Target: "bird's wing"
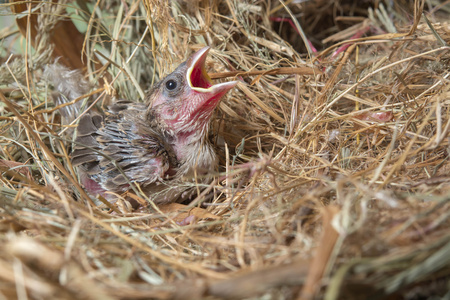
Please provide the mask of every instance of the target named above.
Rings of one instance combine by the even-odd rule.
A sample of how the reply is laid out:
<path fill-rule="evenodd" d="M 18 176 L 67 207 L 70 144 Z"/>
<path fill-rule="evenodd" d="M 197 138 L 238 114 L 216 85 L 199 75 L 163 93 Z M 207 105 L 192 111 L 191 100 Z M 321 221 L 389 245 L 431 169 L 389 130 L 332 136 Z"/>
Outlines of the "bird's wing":
<path fill-rule="evenodd" d="M 103 116 L 96 114 L 86 115 L 82 117 L 78 126 L 78 132 L 72 157 L 72 165 L 81 166 L 83 170 L 89 177 L 97 182 L 106 190 L 116 192 L 127 190 L 130 182 L 138 183 L 143 186 L 165 178 L 170 168 L 175 168 L 172 157 L 171 152 L 160 133 L 155 130 L 147 129 L 145 133 L 137 132 L 140 125 L 145 108 L 138 105 L 119 103 L 115 105 Z"/>

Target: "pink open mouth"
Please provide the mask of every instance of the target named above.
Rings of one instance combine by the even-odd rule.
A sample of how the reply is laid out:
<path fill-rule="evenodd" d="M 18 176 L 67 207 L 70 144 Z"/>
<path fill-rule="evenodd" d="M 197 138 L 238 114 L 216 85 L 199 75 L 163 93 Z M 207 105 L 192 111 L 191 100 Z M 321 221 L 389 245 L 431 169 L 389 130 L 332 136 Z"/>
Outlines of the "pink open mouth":
<path fill-rule="evenodd" d="M 193 55 L 191 59 L 189 69 L 188 67 L 187 73 L 188 83 L 192 90 L 201 93 L 209 94 L 210 98 L 220 94 L 220 96 L 226 93 L 226 92 L 237 84 L 237 81 L 226 82 L 214 85 L 206 71 L 205 64 L 207 55 L 210 49 L 209 47 L 204 47 Z"/>
<path fill-rule="evenodd" d="M 209 47 L 205 47 L 193 55 L 192 60 L 192 66 L 187 70 L 188 74 L 187 78 L 189 78 L 189 84 L 191 87 L 203 89 L 208 89 L 213 85 L 210 78 L 205 69 L 205 64 L 207 55 L 210 49 Z"/>

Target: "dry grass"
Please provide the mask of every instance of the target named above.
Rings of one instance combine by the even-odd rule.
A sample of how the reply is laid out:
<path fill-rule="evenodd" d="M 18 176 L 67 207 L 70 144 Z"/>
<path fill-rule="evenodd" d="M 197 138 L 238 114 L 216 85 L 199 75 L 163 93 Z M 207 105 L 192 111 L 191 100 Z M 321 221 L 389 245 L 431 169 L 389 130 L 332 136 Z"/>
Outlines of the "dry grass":
<path fill-rule="evenodd" d="M 2 4 L 1 15 L 13 15 L 25 10 L 17 23 L 0 31 L 4 57 L 0 58 L 1 193 L 0 198 L 0 299 L 203 299 L 384 299 L 423 299 L 433 296 L 450 296 L 450 180 L 449 174 L 450 82 L 450 6 L 448 1 L 387 1 L 391 6 L 379 1 L 272 1 L 270 7 L 263 1 L 144 1 L 32 3 Z M 133 211 L 125 200 L 112 205 L 95 206 L 78 183 L 77 173 L 70 164 L 71 137 L 51 99 L 51 86 L 41 74 L 44 67 L 60 55 L 63 64 L 83 69 L 92 86 L 90 97 L 101 108 L 117 97 L 142 101 L 145 90 L 204 44 L 213 47 L 207 64 L 213 79 L 237 78 L 240 83 L 221 104 L 211 126 L 211 136 L 221 157 L 219 175 L 191 204 L 143 208 Z M 195 214 L 197 221 L 181 227 L 176 221 Z M 62 21 L 68 13 L 84 34 L 80 35 L 70 22 Z M 22 52 L 10 56 L 12 43 L 20 43 Z"/>

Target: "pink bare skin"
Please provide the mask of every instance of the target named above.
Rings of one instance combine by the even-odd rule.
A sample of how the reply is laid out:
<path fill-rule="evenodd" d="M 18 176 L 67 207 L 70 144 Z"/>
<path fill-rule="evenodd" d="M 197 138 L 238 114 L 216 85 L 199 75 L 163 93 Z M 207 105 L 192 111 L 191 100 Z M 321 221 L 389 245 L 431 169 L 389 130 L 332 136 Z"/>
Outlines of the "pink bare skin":
<path fill-rule="evenodd" d="M 80 120 L 72 162 L 74 166 L 78 166 L 84 186 L 93 195 L 102 194 L 106 192 L 121 193 L 128 191 L 136 183 L 150 199 L 158 204 L 181 201 L 188 197 L 196 190 L 192 188 L 194 182 L 204 182 L 211 180 L 211 173 L 217 166 L 216 154 L 207 137 L 210 118 L 223 96 L 237 84 L 236 80 L 214 85 L 205 70 L 205 61 L 210 47 L 205 47 L 194 54 L 174 71 L 154 86 L 147 94 L 146 104 L 119 101 L 113 105 L 102 115 L 93 113 L 85 116 Z M 199 175 L 198 181 L 194 180 L 195 175 Z M 112 200 L 109 195 L 108 200 Z"/>

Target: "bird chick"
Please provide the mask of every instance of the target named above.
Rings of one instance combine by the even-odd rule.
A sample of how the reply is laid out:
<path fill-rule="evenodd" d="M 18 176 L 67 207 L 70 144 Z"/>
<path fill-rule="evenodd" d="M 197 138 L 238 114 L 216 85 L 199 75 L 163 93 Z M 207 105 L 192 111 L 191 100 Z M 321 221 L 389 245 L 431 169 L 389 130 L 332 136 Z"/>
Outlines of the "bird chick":
<path fill-rule="evenodd" d="M 212 179 L 211 173 L 217 165 L 216 153 L 207 136 L 210 118 L 224 95 L 236 85 L 236 81 L 227 82 L 214 85 L 205 69 L 205 61 L 210 48 L 206 47 L 197 52 L 184 62 L 173 72 L 159 82 L 148 92 L 145 103 L 137 103 L 121 100 L 109 107 L 104 114 L 93 113 L 83 116 L 80 120 L 72 158 L 72 164 L 80 169 L 82 183 L 92 195 L 100 194 L 111 201 L 115 198 L 106 192 L 121 193 L 129 190 L 132 184 L 138 184 L 143 192 L 154 202 L 158 204 L 180 201 L 189 196 L 195 176 L 198 176 L 197 182 L 205 182 Z"/>

